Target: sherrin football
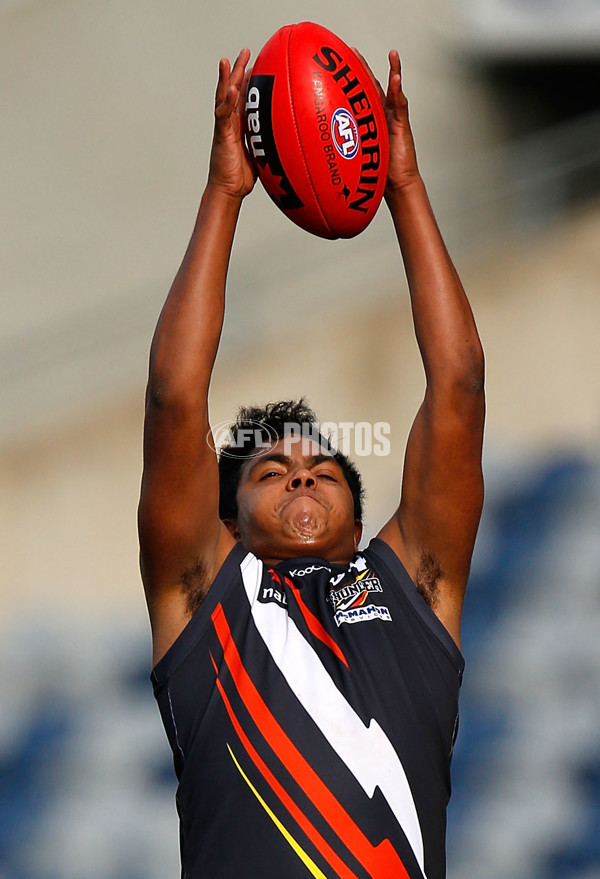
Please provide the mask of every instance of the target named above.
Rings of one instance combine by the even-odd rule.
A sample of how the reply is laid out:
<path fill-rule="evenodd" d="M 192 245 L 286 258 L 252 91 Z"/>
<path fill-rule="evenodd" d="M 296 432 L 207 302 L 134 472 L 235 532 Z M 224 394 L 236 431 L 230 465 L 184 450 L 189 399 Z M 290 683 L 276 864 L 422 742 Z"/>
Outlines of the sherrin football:
<path fill-rule="evenodd" d="M 245 134 L 247 147 L 256 164 L 259 178 L 267 193 L 284 214 L 300 227 L 322 238 L 350 238 L 362 232 L 374 217 L 382 199 L 387 173 L 389 149 L 385 114 L 371 77 L 355 53 L 332 32 L 315 23 L 303 22 L 282 27 L 269 39 L 256 58 L 248 85 L 245 104 Z"/>

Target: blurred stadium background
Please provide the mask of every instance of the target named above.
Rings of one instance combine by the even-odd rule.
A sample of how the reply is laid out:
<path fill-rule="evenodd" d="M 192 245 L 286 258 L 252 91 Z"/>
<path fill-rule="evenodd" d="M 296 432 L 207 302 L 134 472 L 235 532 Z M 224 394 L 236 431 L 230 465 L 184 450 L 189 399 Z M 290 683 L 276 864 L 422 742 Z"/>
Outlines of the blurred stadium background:
<path fill-rule="evenodd" d="M 149 684 L 149 633 L 138 573 L 135 516 L 141 465 L 142 406 L 148 347 L 158 313 L 187 242 L 206 172 L 217 59 L 248 44 L 255 53 L 276 28 L 292 21 L 315 19 L 361 50 L 384 78 L 388 47 L 400 48 L 422 169 L 442 228 L 470 294 L 487 354 L 489 411 L 485 450 L 487 497 L 465 612 L 464 648 L 467 664 L 449 824 L 449 879 L 600 879 L 600 359 L 597 333 L 600 327 L 600 5 L 597 0 L 403 0 L 237 3 L 190 0 L 0 0 L 0 78 L 2 93 L 0 372 L 0 669 L 0 879 L 162 879 L 179 875 L 172 764 Z M 384 208 L 366 232 L 352 242 L 322 242 L 291 226 L 259 189 L 244 207 L 230 275 L 228 317 L 212 397 L 213 424 L 229 418 L 238 403 L 305 394 L 327 421 L 389 421 L 393 459 L 360 458 L 369 492 L 368 536 L 397 501 L 390 468 L 400 473 L 405 439 L 424 386 L 411 327 L 403 273 Z"/>

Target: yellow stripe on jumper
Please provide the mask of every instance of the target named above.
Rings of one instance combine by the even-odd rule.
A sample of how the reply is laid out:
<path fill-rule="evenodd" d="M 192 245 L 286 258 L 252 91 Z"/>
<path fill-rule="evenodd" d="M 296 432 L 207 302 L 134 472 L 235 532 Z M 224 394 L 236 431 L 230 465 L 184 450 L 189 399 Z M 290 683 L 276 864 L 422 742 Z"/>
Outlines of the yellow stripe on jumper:
<path fill-rule="evenodd" d="M 311 874 L 318 879 L 328 879 L 325 875 L 318 867 L 280 821 L 261 796 L 248 777 L 237 760 L 230 746 L 227 745 L 230 754 L 238 770 L 255 796 L 296 854 L 303 862 Z"/>

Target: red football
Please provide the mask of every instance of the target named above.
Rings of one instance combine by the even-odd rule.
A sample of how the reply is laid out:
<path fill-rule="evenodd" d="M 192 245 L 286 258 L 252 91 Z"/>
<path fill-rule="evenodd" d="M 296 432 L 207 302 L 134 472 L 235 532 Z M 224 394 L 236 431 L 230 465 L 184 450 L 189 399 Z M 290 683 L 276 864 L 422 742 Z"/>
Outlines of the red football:
<path fill-rule="evenodd" d="M 316 235 L 331 239 L 352 237 L 363 231 L 376 213 L 382 198 L 386 180 L 389 150 L 386 118 L 376 89 L 368 72 L 355 53 L 332 32 L 310 21 L 281 27 L 269 40 L 257 56 L 248 86 L 245 107 L 245 132 L 248 149 L 256 164 L 260 180 L 272 200 L 295 224 Z"/>

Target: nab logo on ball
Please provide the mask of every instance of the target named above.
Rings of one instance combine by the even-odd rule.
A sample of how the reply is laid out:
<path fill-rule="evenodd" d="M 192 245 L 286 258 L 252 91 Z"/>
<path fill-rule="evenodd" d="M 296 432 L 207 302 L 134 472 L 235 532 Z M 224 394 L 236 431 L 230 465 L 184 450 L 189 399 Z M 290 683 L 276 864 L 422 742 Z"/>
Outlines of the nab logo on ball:
<path fill-rule="evenodd" d="M 333 142 L 339 154 L 344 158 L 349 160 L 355 157 L 359 148 L 359 139 L 358 128 L 355 120 L 351 113 L 344 108 L 338 108 L 333 114 L 331 122 L 331 130 Z"/>
<path fill-rule="evenodd" d="M 274 76 L 255 75 L 250 78 L 245 106 L 246 142 L 257 165 L 260 177 L 274 203 L 283 211 L 295 210 L 304 206 L 292 186 L 283 168 L 273 134 L 272 111 Z"/>
<path fill-rule="evenodd" d="M 245 104 L 245 133 L 247 146 L 262 184 L 274 203 L 295 223 L 313 234 L 326 238 L 350 238 L 364 230 L 375 214 L 383 197 L 388 165 L 388 135 L 386 118 L 380 97 L 368 71 L 354 52 L 332 32 L 310 21 L 281 27 L 266 43 L 257 56 L 249 82 Z"/>

